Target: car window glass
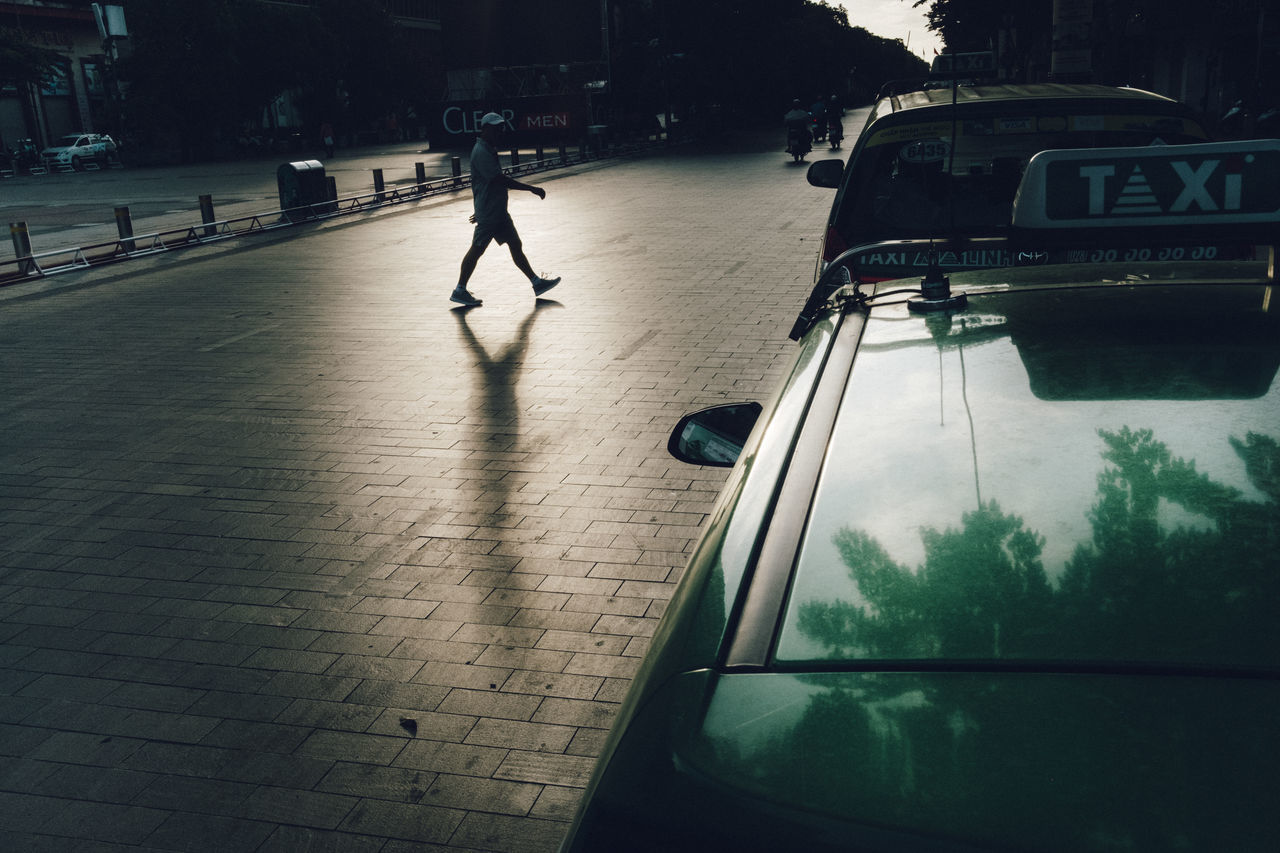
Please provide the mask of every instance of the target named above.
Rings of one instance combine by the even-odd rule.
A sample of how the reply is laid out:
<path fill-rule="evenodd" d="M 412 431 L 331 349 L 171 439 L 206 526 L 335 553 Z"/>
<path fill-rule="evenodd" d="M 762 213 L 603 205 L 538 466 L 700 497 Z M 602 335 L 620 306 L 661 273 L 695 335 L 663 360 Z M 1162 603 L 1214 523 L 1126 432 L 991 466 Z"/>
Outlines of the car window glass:
<path fill-rule="evenodd" d="M 951 121 L 932 121 L 887 127 L 873 133 L 855 160 L 848 203 L 839 211 L 836 226 L 848 245 L 890 239 L 958 234 L 988 234 L 1010 224 L 1012 202 L 1027 162 L 1039 151 L 1062 148 L 1137 146 L 1203 141 L 1203 134 L 1195 123 L 1179 118 L 1114 115 L 1103 116 L 1065 115 L 1039 116 L 1027 114 L 957 121 L 953 146 Z"/>
<path fill-rule="evenodd" d="M 1201 666 L 1280 663 L 1280 624 L 1273 612 L 1280 595 L 1280 554 L 1267 537 L 1280 506 L 1280 400 L 1280 318 L 1263 310 L 1265 287 L 1219 286 L 1211 300 L 1194 288 L 1147 288 L 1120 304 L 1110 288 L 1056 296 L 1024 293 L 980 296 L 942 331 L 900 310 L 879 311 L 869 323 L 834 432 L 804 537 L 776 656 L 781 664 L 821 660 L 940 659 L 1139 661 Z"/>

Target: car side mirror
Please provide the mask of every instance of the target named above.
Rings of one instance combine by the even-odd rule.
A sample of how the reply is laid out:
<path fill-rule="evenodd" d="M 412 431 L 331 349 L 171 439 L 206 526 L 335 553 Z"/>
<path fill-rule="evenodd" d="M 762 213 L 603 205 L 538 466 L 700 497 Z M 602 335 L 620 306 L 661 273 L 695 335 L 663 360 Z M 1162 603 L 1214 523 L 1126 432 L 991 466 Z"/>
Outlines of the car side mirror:
<path fill-rule="evenodd" d="M 844 165 L 843 161 L 838 159 L 826 159 L 812 163 L 809 167 L 807 173 L 807 180 L 812 186 L 827 188 L 839 188 L 842 176 Z"/>
<path fill-rule="evenodd" d="M 668 452 L 679 461 L 699 465 L 729 467 L 735 464 L 762 410 L 762 406 L 755 402 L 749 402 L 716 406 L 684 416 L 672 431 L 668 444 Z"/>

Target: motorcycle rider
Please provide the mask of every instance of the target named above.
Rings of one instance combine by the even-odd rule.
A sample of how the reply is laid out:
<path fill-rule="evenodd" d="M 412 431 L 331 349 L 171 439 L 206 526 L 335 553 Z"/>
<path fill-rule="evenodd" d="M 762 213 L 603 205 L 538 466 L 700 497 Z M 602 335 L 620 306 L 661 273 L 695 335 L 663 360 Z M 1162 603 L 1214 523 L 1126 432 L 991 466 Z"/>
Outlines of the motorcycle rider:
<path fill-rule="evenodd" d="M 784 115 L 784 123 L 787 129 L 787 153 L 791 154 L 797 161 L 811 150 L 810 115 L 804 108 L 801 102 L 798 98 L 793 101 L 792 109 Z"/>
<path fill-rule="evenodd" d="M 817 99 L 810 108 L 810 112 L 812 120 L 813 134 L 813 140 L 816 142 L 824 141 L 826 136 L 828 127 L 826 105 L 823 100 Z"/>
<path fill-rule="evenodd" d="M 841 119 L 843 112 L 836 95 L 831 95 L 830 105 L 826 109 L 828 137 L 832 151 L 840 147 L 843 136 L 843 127 Z"/>

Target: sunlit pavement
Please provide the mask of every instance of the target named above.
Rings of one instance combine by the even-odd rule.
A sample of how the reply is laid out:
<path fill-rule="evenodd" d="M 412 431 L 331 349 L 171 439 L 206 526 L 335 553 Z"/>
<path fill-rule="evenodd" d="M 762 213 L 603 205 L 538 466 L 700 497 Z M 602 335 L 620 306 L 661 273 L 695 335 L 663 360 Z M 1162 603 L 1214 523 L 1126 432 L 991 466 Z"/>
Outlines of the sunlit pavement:
<path fill-rule="evenodd" d="M 447 302 L 471 233 L 469 195 L 430 201 L 364 220 L 316 226 L 59 277 L 57 286 L 0 288 L 0 836 L 3 850 L 364 851 L 555 850 L 611 722 L 725 474 L 683 465 L 665 455 L 668 432 L 681 413 L 721 401 L 760 398 L 775 387 L 794 347 L 785 337 L 811 283 L 818 237 L 831 199 L 782 153 L 781 134 L 720 147 L 680 146 L 667 154 L 533 177 L 548 197 L 512 192 L 511 209 L 533 266 L 564 281 L 539 301 L 502 247 L 490 247 L 470 285 L 485 305 L 468 311 Z"/>

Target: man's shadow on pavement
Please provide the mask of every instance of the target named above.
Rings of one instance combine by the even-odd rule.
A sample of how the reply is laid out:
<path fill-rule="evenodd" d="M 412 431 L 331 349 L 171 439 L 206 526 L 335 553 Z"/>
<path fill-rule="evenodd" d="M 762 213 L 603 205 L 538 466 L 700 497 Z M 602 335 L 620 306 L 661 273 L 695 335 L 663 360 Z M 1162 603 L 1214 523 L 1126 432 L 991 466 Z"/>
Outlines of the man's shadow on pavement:
<path fill-rule="evenodd" d="M 475 427 L 482 454 L 497 458 L 496 454 L 516 454 L 521 440 L 519 427 L 520 415 L 516 398 L 515 385 L 525 362 L 532 326 L 537 317 L 562 306 L 558 301 L 538 299 L 529 315 L 519 325 L 515 339 L 493 358 L 468 325 L 468 313 L 475 308 L 461 307 L 453 310 L 464 340 L 473 352 L 480 382 L 479 392 L 480 398 L 472 407 L 472 415 L 478 422 Z M 463 515 L 471 516 L 460 523 L 482 527 L 507 529 L 513 526 L 502 516 L 512 514 L 507 507 L 516 483 L 504 472 L 496 471 L 493 478 L 484 480 L 483 493 L 479 498 L 467 500 Z"/>
<path fill-rule="evenodd" d="M 457 319 L 462 336 L 474 355 L 475 365 L 480 371 L 480 392 L 482 397 L 473 410 L 484 430 L 483 440 L 494 450 L 504 452 L 514 451 L 519 439 L 519 412 L 516 399 L 515 386 L 526 358 L 532 326 L 538 317 L 563 306 L 557 301 L 539 298 L 535 303 L 533 309 L 517 328 L 515 339 L 496 355 L 492 357 L 468 324 L 468 315 L 474 308 L 460 306 L 452 312 Z"/>

